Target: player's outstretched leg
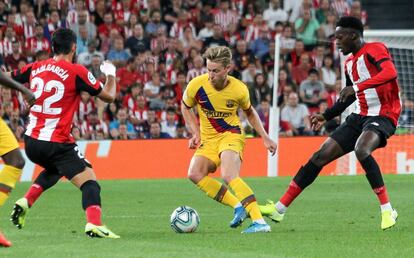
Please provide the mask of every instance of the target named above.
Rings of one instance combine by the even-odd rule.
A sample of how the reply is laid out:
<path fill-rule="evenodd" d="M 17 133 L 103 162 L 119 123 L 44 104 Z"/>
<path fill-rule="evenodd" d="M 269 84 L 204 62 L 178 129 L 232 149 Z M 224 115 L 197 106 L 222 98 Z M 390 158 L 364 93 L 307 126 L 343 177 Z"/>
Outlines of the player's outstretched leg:
<path fill-rule="evenodd" d="M 32 207 L 36 201 L 41 195 L 42 193 L 57 183 L 62 176 L 60 174 L 56 173 L 52 170 L 43 170 L 39 175 L 26 193 L 25 196 L 16 201 L 12 211 L 10 219 L 15 226 L 20 229 L 24 228 L 26 216 L 28 212 L 30 207 Z"/>
<path fill-rule="evenodd" d="M 230 188 L 234 191 L 236 195 L 246 209 L 252 220 L 252 224 L 245 230 L 242 233 L 270 232 L 271 230 L 270 226 L 265 222 L 261 214 L 254 194 L 251 188 L 239 177 L 238 177 L 229 182 Z"/>
<path fill-rule="evenodd" d="M 356 144 L 355 151 L 356 156 L 366 173 L 366 177 L 378 199 L 380 204 L 381 214 L 381 229 L 385 230 L 393 227 L 396 223 L 398 215 L 397 211 L 393 208 L 389 199 L 386 187 L 385 186 L 381 172 L 378 164 L 371 154 L 380 144 L 381 140 L 379 135 L 375 132 L 369 130 L 363 132 L 359 138 Z"/>
<path fill-rule="evenodd" d="M 301 193 L 304 189 L 314 182 L 317 177 L 324 166 L 333 160 L 334 160 L 348 152 L 348 150 L 344 151 L 336 141 L 331 138 L 328 138 L 318 151 L 314 153 L 309 161 L 303 166 L 299 170 L 289 185 L 287 190 L 275 205 L 271 200 L 265 205 L 260 205 L 260 210 L 263 215 L 268 217 L 275 222 L 279 222 L 283 220 L 285 212 L 289 206 Z"/>
<path fill-rule="evenodd" d="M 230 223 L 230 227 L 235 228 L 241 225 L 247 216 L 246 212 L 240 201 L 230 192 L 226 186 L 217 180 L 209 176 L 208 177 L 208 173 L 216 170 L 217 166 L 211 161 L 207 158 L 203 156 L 197 156 L 197 155 L 192 158 L 189 169 L 188 174 L 188 178 L 195 184 L 212 199 L 225 205 L 232 207 L 234 210 L 234 216 Z"/>
<path fill-rule="evenodd" d="M 244 220 L 247 216 L 245 209 L 242 205 L 240 201 L 231 193 L 225 185 L 221 183 L 217 180 L 208 176 L 204 176 L 196 185 L 203 191 L 211 198 L 223 204 L 234 208 L 234 217 L 230 223 L 230 227 L 234 228 L 240 226 Z"/>
<path fill-rule="evenodd" d="M 287 190 L 284 194 L 276 204 L 270 201 L 265 205 L 259 205 L 260 210 L 263 215 L 269 217 L 273 221 L 277 223 L 282 221 L 289 205 L 299 196 L 301 192 L 315 180 L 322 168 L 317 166 L 310 160 L 306 165 L 301 167 L 298 172 L 290 183 Z"/>
<path fill-rule="evenodd" d="M 101 217 L 101 208 L 100 187 L 98 183 L 94 180 L 89 180 L 81 185 L 80 189 L 82 192 L 82 206 L 86 213 L 87 223 L 85 227 L 85 232 L 89 237 L 108 238 L 120 238 L 120 236 L 115 234 L 104 225 L 102 224 Z"/>

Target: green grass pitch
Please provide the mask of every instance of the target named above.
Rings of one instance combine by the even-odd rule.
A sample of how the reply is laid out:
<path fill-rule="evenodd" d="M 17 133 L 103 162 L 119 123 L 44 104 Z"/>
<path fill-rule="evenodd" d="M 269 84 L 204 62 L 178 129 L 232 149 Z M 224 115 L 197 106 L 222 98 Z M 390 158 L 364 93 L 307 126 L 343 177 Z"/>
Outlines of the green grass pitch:
<path fill-rule="evenodd" d="M 68 182 L 61 182 L 53 188 L 46 192 L 29 212 L 24 230 L 17 230 L 8 219 L 13 204 L 29 187 L 29 183 L 20 183 L 0 212 L 0 228 L 13 243 L 12 248 L 0 248 L 0 257 L 215 257 L 404 257 L 414 257 L 414 215 L 413 194 L 414 176 L 393 175 L 385 177 L 391 200 L 400 215 L 397 225 L 390 230 L 384 232 L 380 230 L 380 215 L 378 203 L 364 176 L 349 176 L 321 177 L 292 204 L 283 222 L 278 224 L 271 223 L 272 233 L 265 234 L 241 235 L 241 230 L 247 227 L 250 221 L 246 220 L 241 228 L 231 229 L 228 225 L 233 213 L 231 209 L 215 202 L 206 196 L 187 180 L 157 180 L 101 181 L 103 202 L 104 221 L 111 229 L 122 237 L 118 240 L 104 239 L 89 239 L 84 233 L 85 217 L 81 207 L 81 193 Z M 170 229 L 169 220 L 171 212 L 180 205 L 187 205 L 196 209 L 200 215 L 201 222 L 197 232 L 189 234 L 177 234 Z M 246 180 L 254 190 L 259 201 L 263 203 L 268 198 L 277 199 L 285 190 L 291 178 L 248 178 Z"/>

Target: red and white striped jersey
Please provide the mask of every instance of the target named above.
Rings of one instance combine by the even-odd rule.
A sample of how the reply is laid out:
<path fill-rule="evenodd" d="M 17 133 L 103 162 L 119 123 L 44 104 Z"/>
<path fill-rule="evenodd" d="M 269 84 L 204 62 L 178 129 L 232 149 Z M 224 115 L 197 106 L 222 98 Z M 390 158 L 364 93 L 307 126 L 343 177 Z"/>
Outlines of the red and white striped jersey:
<path fill-rule="evenodd" d="M 15 70 L 12 74 L 13 79 L 21 83 L 30 83 L 30 87 L 36 98 L 35 104 L 30 108 L 29 121 L 25 134 L 36 139 L 46 141 L 64 143 L 70 143 L 74 142 L 74 137 L 70 134 L 74 115 L 79 106 L 80 98 L 79 91 L 86 91 L 93 96 L 99 94 L 102 89 L 102 83 L 94 78 L 96 77 L 83 66 L 78 64 L 73 64 L 63 60 L 57 61 L 53 59 L 48 59 L 43 61 L 32 63 L 27 65 L 20 70 Z"/>
<path fill-rule="evenodd" d="M 222 10 L 218 10 L 214 15 L 214 19 L 216 24 L 220 24 L 222 27 L 223 31 L 227 31 L 229 27 L 230 24 L 239 22 L 239 18 L 237 14 L 237 13 L 232 10 L 227 10 L 227 12 L 223 12 Z"/>
<path fill-rule="evenodd" d="M 392 61 L 391 56 L 387 48 L 383 43 L 376 42 L 374 43 L 365 43 L 356 55 L 350 55 L 345 62 L 345 71 L 347 79 L 347 85 L 352 84 L 356 92 L 357 99 L 355 113 L 365 116 L 383 116 L 391 119 L 396 126 L 401 110 L 401 102 L 399 94 L 399 88 L 397 78 L 397 72 Z"/>
<path fill-rule="evenodd" d="M 40 41 L 39 39 L 35 37 L 31 37 L 26 40 L 25 47 L 28 50 L 32 53 L 35 53 L 41 51 L 46 51 L 50 52 L 51 51 L 51 47 L 49 41 L 45 38 L 43 37 Z"/>

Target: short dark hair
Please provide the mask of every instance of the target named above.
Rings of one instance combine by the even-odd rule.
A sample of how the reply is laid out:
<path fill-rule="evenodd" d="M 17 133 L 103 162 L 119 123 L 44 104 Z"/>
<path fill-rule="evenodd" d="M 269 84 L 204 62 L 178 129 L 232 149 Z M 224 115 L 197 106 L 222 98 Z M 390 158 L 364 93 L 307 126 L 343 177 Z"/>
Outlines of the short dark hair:
<path fill-rule="evenodd" d="M 355 17 L 349 16 L 343 16 L 345 17 L 341 17 L 339 21 L 337 22 L 336 26 L 344 28 L 347 28 L 355 30 L 359 32 L 361 37 L 363 34 L 364 29 L 361 20 Z"/>
<path fill-rule="evenodd" d="M 53 33 L 52 40 L 52 46 L 53 52 L 55 55 L 62 54 L 69 54 L 72 48 L 73 44 L 76 44 L 77 40 L 77 39 L 76 35 L 72 30 L 64 28 L 60 28 Z"/>
<path fill-rule="evenodd" d="M 310 70 L 309 68 L 308 75 L 315 74 L 319 76 L 319 73 L 317 69 L 313 68 L 311 68 Z"/>

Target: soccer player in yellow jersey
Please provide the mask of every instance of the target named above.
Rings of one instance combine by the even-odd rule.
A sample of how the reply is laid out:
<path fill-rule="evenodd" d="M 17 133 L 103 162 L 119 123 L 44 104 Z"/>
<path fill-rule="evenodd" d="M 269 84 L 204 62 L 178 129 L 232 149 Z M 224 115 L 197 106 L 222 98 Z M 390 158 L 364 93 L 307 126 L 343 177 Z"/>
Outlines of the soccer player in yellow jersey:
<path fill-rule="evenodd" d="M 230 223 L 230 227 L 238 227 L 249 214 L 253 222 L 243 233 L 270 232 L 270 226 L 264 221 L 252 190 L 239 176 L 245 141 L 245 137 L 237 113 L 240 108 L 244 111 L 250 123 L 262 138 L 267 149 L 274 155 L 277 147 L 276 143 L 270 139 L 263 127 L 256 111 L 251 105 L 247 87 L 244 83 L 228 74 L 232 57 L 231 50 L 227 47 L 218 46 L 207 49 L 203 56 L 207 61 L 208 74 L 201 75 L 190 81 L 184 93 L 181 110 L 187 125 L 192 133 L 192 137 L 189 142 L 189 148 L 197 149 L 191 161 L 188 173 L 188 178 L 210 197 L 219 202 L 234 208 L 234 218 Z M 208 175 L 216 170 L 220 165 L 222 178 L 227 185 L 226 186 Z M 200 127 L 192 108 L 197 107 L 200 120 Z M 227 186 L 235 193 L 228 191 Z"/>
<path fill-rule="evenodd" d="M 4 121 L 0 117 L 0 155 L 4 163 L 2 170 L 0 170 L 0 207 L 3 206 L 9 195 L 19 178 L 25 162 L 19 149 L 19 145 L 13 133 Z M 23 93 L 23 95 L 28 105 L 34 105 L 35 97 L 31 91 L 19 83 L 14 81 L 3 73 L 0 71 L 0 84 L 9 88 L 15 89 Z M 0 246 L 7 247 L 11 246 L 11 242 L 9 241 L 0 233 Z"/>

